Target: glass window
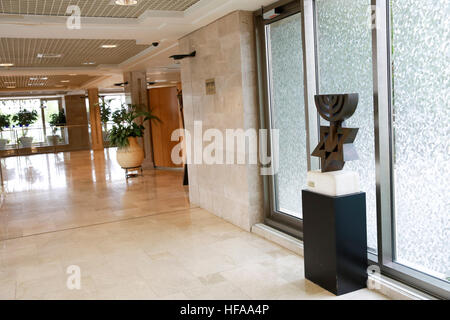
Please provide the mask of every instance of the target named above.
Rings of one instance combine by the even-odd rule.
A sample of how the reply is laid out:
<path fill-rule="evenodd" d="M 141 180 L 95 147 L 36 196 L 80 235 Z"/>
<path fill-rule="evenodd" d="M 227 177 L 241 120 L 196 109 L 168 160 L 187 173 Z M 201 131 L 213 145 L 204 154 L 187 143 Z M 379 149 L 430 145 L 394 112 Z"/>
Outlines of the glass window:
<path fill-rule="evenodd" d="M 319 77 L 319 90 L 321 94 L 359 93 L 359 104 L 355 115 L 344 124 L 348 127 L 360 128 L 355 144 L 360 160 L 346 163 L 345 170 L 358 171 L 362 189 L 367 195 L 367 213 L 368 245 L 371 251 L 376 253 L 377 247 L 376 200 L 376 182 L 374 132 L 372 50 L 372 31 L 368 23 L 371 0 L 316 0 L 317 22 Z"/>
<path fill-rule="evenodd" d="M 126 103 L 126 98 L 124 94 L 121 94 L 117 95 L 105 95 L 105 100 L 110 102 L 111 111 L 113 112 L 117 110 L 121 109 L 122 105 Z"/>
<path fill-rule="evenodd" d="M 104 98 L 105 102 L 110 106 L 111 112 L 110 121 L 106 124 L 106 128 L 108 131 L 112 129 L 113 125 L 114 125 L 111 119 L 112 114 L 116 111 L 121 109 L 124 104 L 126 104 L 126 98 L 124 94 L 116 94 L 112 95 L 105 95 L 101 97 Z M 106 135 L 104 135 L 104 140 L 106 140 Z"/>
<path fill-rule="evenodd" d="M 305 120 L 303 60 L 301 14 L 299 13 L 270 24 L 267 28 L 267 41 L 269 62 L 270 96 L 272 129 L 279 129 L 279 170 L 273 181 L 275 192 L 274 196 L 275 210 L 302 219 L 302 206 L 301 191 L 305 188 L 307 171 L 306 126 Z"/>
<path fill-rule="evenodd" d="M 419 0 L 391 0 L 392 30 L 392 72 L 393 82 L 392 101 L 394 145 L 393 164 L 394 176 L 395 220 L 394 224 L 395 252 L 395 260 L 400 263 L 442 279 L 450 277 L 450 243 L 449 239 L 450 221 L 450 181 L 450 128 L 448 124 L 450 117 L 449 96 L 450 79 L 448 21 L 450 9 L 450 2 L 446 0 L 427 1 Z"/>
<path fill-rule="evenodd" d="M 27 130 L 20 128 L 15 124 L 15 129 L 16 135 L 11 133 L 9 139 L 11 144 L 17 144 L 16 138 L 20 137 L 26 132 L 27 136 L 33 138 L 33 143 L 41 143 L 45 142 L 45 138 L 43 133 L 42 126 L 43 122 L 41 110 L 41 103 L 40 99 L 16 99 L 14 100 L 2 100 L 2 113 L 12 115 L 17 114 L 20 110 L 37 111 L 38 117 L 37 121 L 28 127 Z"/>
<path fill-rule="evenodd" d="M 51 115 L 54 114 L 58 114 L 60 110 L 59 109 L 59 101 L 57 100 L 43 100 L 43 104 L 45 107 L 44 109 L 45 123 L 47 135 L 51 135 L 52 129 L 49 123 Z"/>

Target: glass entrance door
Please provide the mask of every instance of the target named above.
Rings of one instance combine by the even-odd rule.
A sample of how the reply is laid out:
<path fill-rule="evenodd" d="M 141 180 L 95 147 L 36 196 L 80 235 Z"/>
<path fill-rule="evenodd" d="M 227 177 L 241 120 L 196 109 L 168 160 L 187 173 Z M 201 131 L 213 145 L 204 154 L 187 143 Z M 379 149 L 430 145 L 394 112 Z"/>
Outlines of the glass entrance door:
<path fill-rule="evenodd" d="M 304 87 L 302 28 L 302 18 L 300 8 L 293 5 L 280 11 L 277 7 L 273 12 L 283 12 L 284 15 L 273 19 L 261 16 L 260 23 L 264 26 L 259 29 L 264 37 L 264 55 L 262 63 L 265 74 L 266 128 L 276 130 L 278 134 L 271 133 L 271 148 L 273 157 L 277 157 L 278 169 L 274 175 L 266 178 L 267 194 L 269 201 L 269 209 L 266 208 L 267 219 L 266 223 L 301 238 L 302 221 L 302 190 L 306 185 L 306 177 L 308 169 L 308 157 Z"/>

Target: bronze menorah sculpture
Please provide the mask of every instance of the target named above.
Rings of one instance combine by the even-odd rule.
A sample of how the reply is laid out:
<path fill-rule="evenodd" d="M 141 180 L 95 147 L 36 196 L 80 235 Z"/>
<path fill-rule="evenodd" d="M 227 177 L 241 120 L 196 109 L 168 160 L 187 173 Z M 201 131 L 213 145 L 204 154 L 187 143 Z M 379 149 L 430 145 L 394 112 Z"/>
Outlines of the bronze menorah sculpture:
<path fill-rule="evenodd" d="M 324 119 L 330 122 L 330 127 L 321 126 L 320 131 L 320 142 L 312 154 L 312 156 L 321 157 L 321 162 L 322 172 L 327 172 L 338 171 L 343 169 L 346 161 L 358 160 L 358 156 L 353 144 L 359 129 L 351 128 L 343 128 L 342 123 L 353 115 L 356 110 L 359 99 L 359 94 L 341 94 L 339 95 L 316 95 L 315 100 L 316 106 L 319 113 Z"/>

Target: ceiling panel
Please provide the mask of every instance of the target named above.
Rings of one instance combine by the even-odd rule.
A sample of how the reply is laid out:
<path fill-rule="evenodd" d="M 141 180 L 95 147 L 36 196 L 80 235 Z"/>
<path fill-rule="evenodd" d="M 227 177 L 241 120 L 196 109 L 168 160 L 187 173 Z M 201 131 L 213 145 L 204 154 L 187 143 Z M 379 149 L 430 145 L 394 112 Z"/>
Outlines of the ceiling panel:
<path fill-rule="evenodd" d="M 200 0 L 138 0 L 138 5 L 126 6 L 122 6 L 114 4 L 115 0 L 0 0 L 0 13 L 9 14 L 36 15 L 59 16 L 71 15 L 65 13 L 69 5 L 77 5 L 81 11 L 81 16 L 86 17 L 100 17 L 123 18 L 137 18 L 147 10 L 180 11 L 184 11 Z"/>
<path fill-rule="evenodd" d="M 135 40 L 106 40 L 84 39 L 42 39 L 0 38 L 0 63 L 14 63 L 14 67 L 73 67 L 94 66 L 102 64 L 119 64 L 136 55 L 151 46 L 147 45 L 137 45 Z M 38 54 L 60 54 L 61 58 L 39 58 Z M 118 46 L 115 48 L 105 49 L 100 46 L 105 45 L 113 44 Z M 93 64 L 85 64 L 90 62 Z"/>
<path fill-rule="evenodd" d="M 20 90 L 38 90 L 52 88 L 68 89 L 69 88 L 77 88 L 90 81 L 94 80 L 98 78 L 98 76 L 86 75 L 79 74 L 81 75 L 40 75 L 18 76 L 0 76 L 0 90 L 8 89 L 9 90 L 15 89 Z"/>

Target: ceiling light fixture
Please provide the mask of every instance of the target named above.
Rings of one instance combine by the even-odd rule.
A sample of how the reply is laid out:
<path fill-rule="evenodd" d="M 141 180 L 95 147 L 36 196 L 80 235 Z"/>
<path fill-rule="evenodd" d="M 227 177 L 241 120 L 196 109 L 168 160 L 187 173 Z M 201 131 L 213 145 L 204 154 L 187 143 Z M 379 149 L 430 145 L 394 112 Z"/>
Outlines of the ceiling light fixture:
<path fill-rule="evenodd" d="M 115 3 L 117 5 L 127 6 L 131 5 L 135 5 L 137 4 L 137 0 L 116 0 Z"/>
<path fill-rule="evenodd" d="M 61 80 L 62 83 L 66 83 L 70 82 L 70 80 Z"/>
<path fill-rule="evenodd" d="M 12 63 L 0 63 L 0 67 L 10 67 L 15 65 Z"/>
<path fill-rule="evenodd" d="M 10 89 L 14 89 L 17 87 L 15 86 L 8 86 L 5 88 Z"/>
<path fill-rule="evenodd" d="M 83 65 L 93 65 L 97 63 L 94 62 L 84 62 Z"/>
<path fill-rule="evenodd" d="M 101 48 L 109 49 L 110 48 L 117 48 L 117 45 L 115 44 L 103 44 L 105 45 L 101 45 Z"/>
<path fill-rule="evenodd" d="M 38 55 L 37 53 L 37 58 L 41 58 L 39 59 L 46 58 L 61 58 L 62 56 L 62 54 L 55 54 L 51 53 L 47 54 L 43 53 L 39 53 Z"/>
<path fill-rule="evenodd" d="M 49 77 L 30 77 L 29 80 L 33 81 L 44 80 L 44 81 L 49 79 L 47 78 Z"/>

